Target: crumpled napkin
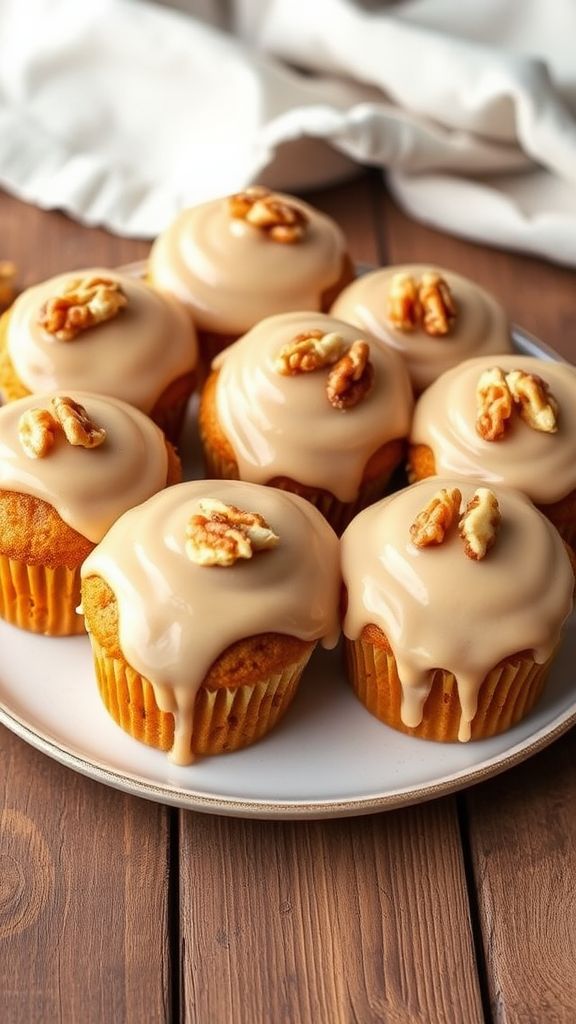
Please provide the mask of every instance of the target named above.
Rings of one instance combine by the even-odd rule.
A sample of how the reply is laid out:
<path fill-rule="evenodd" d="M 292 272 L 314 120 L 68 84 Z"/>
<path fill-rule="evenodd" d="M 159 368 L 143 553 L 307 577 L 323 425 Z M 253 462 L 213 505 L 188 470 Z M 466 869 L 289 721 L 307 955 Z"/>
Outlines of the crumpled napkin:
<path fill-rule="evenodd" d="M 7 190 L 44 207 L 60 207 L 86 223 L 104 225 L 121 234 L 150 237 L 164 227 L 180 208 L 259 180 L 290 190 L 322 185 L 350 173 L 355 162 L 386 168 L 393 193 L 410 213 L 447 231 L 543 255 L 565 263 L 576 263 L 576 62 L 571 54 L 576 33 L 576 5 L 570 0 L 485 0 L 479 5 L 453 0 L 407 0 L 390 4 L 340 0 L 175 0 L 180 10 L 138 0 L 25 0 L 2 0 L 0 14 L 0 182 Z"/>

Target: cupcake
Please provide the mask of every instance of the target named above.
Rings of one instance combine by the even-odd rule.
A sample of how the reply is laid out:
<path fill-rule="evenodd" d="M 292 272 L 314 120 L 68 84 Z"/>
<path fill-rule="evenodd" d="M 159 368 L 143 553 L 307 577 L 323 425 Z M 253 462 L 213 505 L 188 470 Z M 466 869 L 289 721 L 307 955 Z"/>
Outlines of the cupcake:
<path fill-rule="evenodd" d="M 510 327 L 506 314 L 496 299 L 472 281 L 451 271 L 427 265 L 409 265 L 383 268 L 362 276 L 347 287 L 336 300 L 330 313 L 355 325 L 384 345 L 397 351 L 405 361 L 416 394 L 421 393 L 444 371 L 473 356 L 507 353 L 512 351 Z"/>
<path fill-rule="evenodd" d="M 576 369 L 564 363 L 544 361 L 517 355 L 493 358 L 486 357 L 470 360 L 444 374 L 421 397 L 416 406 L 411 436 L 410 475 L 414 481 L 434 474 L 455 475 L 469 480 L 501 483 L 521 490 L 545 513 L 572 547 L 576 547 Z"/>
<path fill-rule="evenodd" d="M 255 187 L 237 195 L 217 199 L 183 211 L 153 244 L 149 260 L 149 281 L 155 288 L 175 296 L 188 307 L 198 330 L 200 349 L 207 366 L 215 355 L 264 318 L 279 313 L 301 309 L 327 311 L 339 292 L 354 276 L 343 233 L 333 220 L 297 198 Z"/>
<path fill-rule="evenodd" d="M 0 616 L 8 622 L 33 632 L 56 637 L 84 632 L 83 619 L 76 611 L 80 601 L 80 566 L 117 517 L 167 485 L 180 481 L 179 460 L 158 427 L 144 414 L 119 400 L 75 391 L 72 396 L 60 394 L 28 396 L 0 408 Z"/>
<path fill-rule="evenodd" d="M 339 566 L 337 537 L 314 508 L 295 496 L 241 482 L 197 481 L 170 488 L 120 518 L 83 565 L 82 602 L 93 650 L 97 680 L 105 706 L 119 725 L 135 738 L 166 752 L 176 764 L 190 764 L 197 756 L 239 749 L 259 739 L 275 725 L 291 702 L 303 670 L 317 641 L 333 647 L 338 635 Z"/>
<path fill-rule="evenodd" d="M 188 399 L 195 385 L 197 345 L 194 329 L 186 312 L 174 299 L 160 295 L 142 281 L 110 269 L 90 269 L 66 273 L 23 291 L 0 321 L 0 385 L 4 401 L 11 401 L 31 394 L 59 390 L 87 390 L 123 400 L 147 413 L 173 441 L 177 440 Z"/>
<path fill-rule="evenodd" d="M 530 712 L 542 692 L 563 625 L 573 607 L 574 575 L 568 550 L 548 520 L 521 493 L 502 487 L 487 488 L 445 477 L 422 481 L 366 509 L 350 524 L 341 541 L 343 576 L 348 600 L 344 623 L 350 679 L 358 697 L 372 714 L 394 728 L 425 739 L 448 741 L 486 738 L 510 728 Z"/>
<path fill-rule="evenodd" d="M 261 322 L 221 356 L 202 393 L 199 424 L 208 475 L 266 484 L 298 493 L 317 506 L 339 532 L 359 509 L 382 496 L 393 471 L 403 460 L 412 411 L 411 386 L 402 360 L 392 351 L 359 337 L 357 329 L 320 313 L 298 312 L 273 316 Z"/>

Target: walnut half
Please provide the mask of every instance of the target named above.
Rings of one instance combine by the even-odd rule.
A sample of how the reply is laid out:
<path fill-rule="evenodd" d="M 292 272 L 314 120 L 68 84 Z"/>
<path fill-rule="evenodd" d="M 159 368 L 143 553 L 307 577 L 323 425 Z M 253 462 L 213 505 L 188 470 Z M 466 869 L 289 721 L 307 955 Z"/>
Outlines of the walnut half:
<path fill-rule="evenodd" d="M 368 343 L 362 340 L 355 340 L 346 354 L 340 358 L 329 373 L 326 385 L 326 391 L 328 399 L 333 407 L 340 410 L 346 410 L 355 406 L 366 397 L 372 388 L 374 377 L 374 369 L 370 357 L 370 351 Z"/>
<path fill-rule="evenodd" d="M 318 329 L 314 329 L 299 334 L 280 350 L 274 365 L 276 372 L 285 376 L 289 376 L 312 372 L 327 366 L 333 365 L 342 355 L 346 346 L 344 339 L 338 334 L 334 332 L 325 333 Z"/>
<path fill-rule="evenodd" d="M 520 416 L 531 428 L 541 432 L 554 433 L 558 430 L 557 424 L 558 405 L 547 384 L 540 376 L 519 370 L 514 370 L 506 374 L 506 383 L 512 398 L 519 410 Z"/>
<path fill-rule="evenodd" d="M 239 559 L 249 559 L 256 553 L 274 548 L 279 544 L 279 537 L 274 533 L 261 515 L 245 511 L 214 498 L 206 498 L 199 502 L 200 513 L 191 517 L 187 525 L 185 550 L 191 561 L 202 566 L 216 566 L 229 567 Z"/>
<path fill-rule="evenodd" d="M 430 500 L 418 515 L 410 527 L 410 537 L 415 546 L 419 548 L 442 544 L 455 518 L 459 513 L 461 501 L 461 493 L 459 489 L 455 488 L 448 490 L 442 487 Z"/>
<path fill-rule="evenodd" d="M 27 456 L 34 459 L 43 458 L 49 453 L 54 444 L 59 425 L 52 415 L 47 409 L 28 409 L 20 418 L 18 425 L 18 434 L 21 446 Z"/>
<path fill-rule="evenodd" d="M 58 295 L 51 297 L 40 310 L 38 323 L 59 341 L 68 342 L 72 341 L 83 331 L 115 317 L 127 304 L 127 298 L 118 282 L 105 277 L 83 277 L 69 282 Z"/>
<path fill-rule="evenodd" d="M 281 198 L 263 187 L 255 186 L 228 198 L 228 210 L 233 219 L 240 219 L 263 231 L 273 241 L 286 244 L 293 244 L 302 240 L 309 220 L 304 212 L 295 204 Z"/>
<path fill-rule="evenodd" d="M 493 492 L 486 488 L 479 488 L 467 506 L 459 525 L 459 533 L 464 542 L 465 554 L 470 558 L 476 560 L 483 559 L 496 540 L 497 532 L 501 522 L 501 515 L 497 499 Z"/>
<path fill-rule="evenodd" d="M 478 380 L 476 390 L 476 400 L 477 410 L 476 429 L 478 433 L 484 440 L 492 442 L 500 440 L 504 435 L 513 411 L 513 402 L 506 378 L 500 367 L 495 366 L 483 371 Z"/>
<path fill-rule="evenodd" d="M 444 336 L 450 333 L 454 326 L 457 312 L 455 302 L 450 288 L 445 279 L 435 271 L 424 272 L 418 282 L 411 274 L 400 272 L 392 276 L 388 293 L 388 317 L 392 325 L 403 332 L 410 332 L 419 328 L 431 336 Z"/>

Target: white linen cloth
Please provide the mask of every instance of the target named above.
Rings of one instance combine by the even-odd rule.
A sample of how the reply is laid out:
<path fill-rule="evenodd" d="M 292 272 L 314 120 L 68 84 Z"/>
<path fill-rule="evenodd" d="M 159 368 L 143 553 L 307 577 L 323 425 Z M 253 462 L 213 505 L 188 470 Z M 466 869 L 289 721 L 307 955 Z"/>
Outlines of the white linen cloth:
<path fill-rule="evenodd" d="M 455 233 L 540 254 L 568 264 L 576 264 L 576 3 L 572 0 L 406 0 L 390 4 L 336 0 L 173 0 L 181 10 L 137 0 L 0 0 L 0 185 L 44 207 L 59 207 L 88 224 L 102 224 L 123 235 L 150 236 L 161 230 L 180 208 L 259 180 L 289 189 L 323 184 L 349 173 L 353 162 L 387 168 L 391 188 L 403 206 L 421 219 Z"/>

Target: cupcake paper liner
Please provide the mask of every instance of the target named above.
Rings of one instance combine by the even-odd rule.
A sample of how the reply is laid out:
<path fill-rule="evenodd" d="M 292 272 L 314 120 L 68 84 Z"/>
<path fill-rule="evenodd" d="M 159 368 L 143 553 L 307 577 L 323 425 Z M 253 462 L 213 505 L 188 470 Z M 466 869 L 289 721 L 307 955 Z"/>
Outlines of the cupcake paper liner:
<path fill-rule="evenodd" d="M 252 744 L 271 730 L 286 711 L 295 693 L 302 673 L 311 655 L 308 651 L 299 661 L 288 666 L 283 672 L 252 684 L 214 689 L 200 688 L 194 705 L 191 747 L 192 755 L 210 755 L 237 750 Z M 153 688 L 149 681 L 121 660 L 109 656 L 92 635 L 91 640 L 98 685 L 103 702 L 113 719 L 132 737 L 160 750 L 170 751 L 174 738 L 174 719 L 172 714 L 160 710 L 156 702 Z"/>
<path fill-rule="evenodd" d="M 80 568 L 71 569 L 65 566 L 53 568 L 29 564 L 0 555 L 0 616 L 8 622 L 29 631 L 50 636 L 82 635 L 85 631 L 82 615 L 75 613 L 80 601 Z"/>
<path fill-rule="evenodd" d="M 346 648 L 350 680 L 359 699 L 372 714 L 384 723 L 404 733 L 426 739 L 447 742 L 457 741 L 461 712 L 456 682 L 452 674 L 444 670 L 435 670 L 432 687 L 425 704 L 422 722 L 415 728 L 406 727 L 400 718 L 402 691 L 394 656 L 384 649 L 360 639 L 355 641 L 346 640 Z M 531 656 L 524 654 L 515 656 L 501 663 L 489 672 L 479 691 L 477 712 L 471 724 L 471 740 L 486 738 L 508 730 L 529 713 L 541 695 L 553 657 L 542 665 L 536 664 Z"/>

